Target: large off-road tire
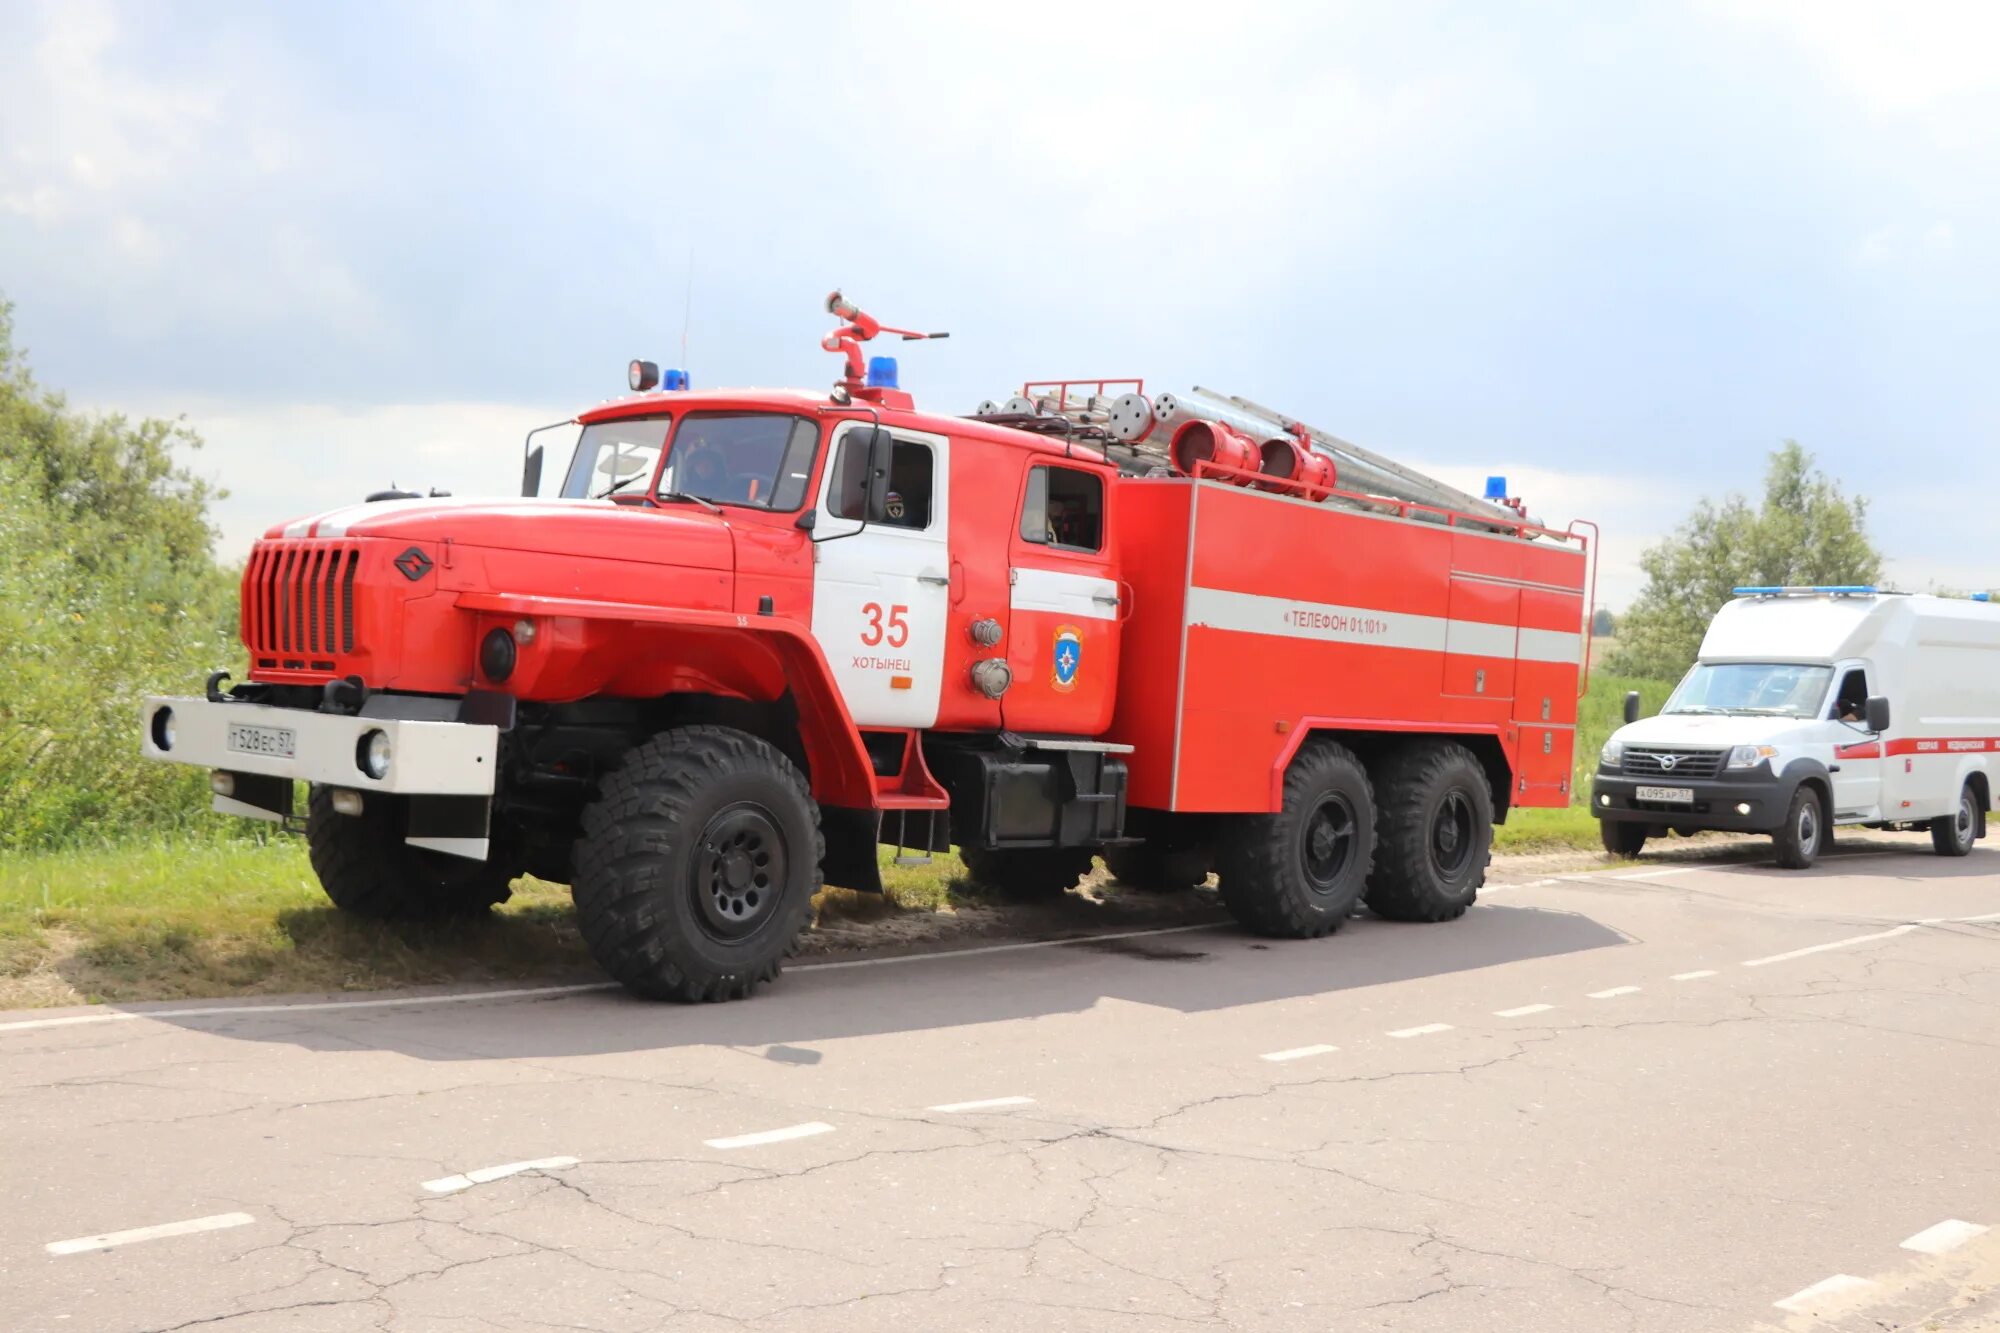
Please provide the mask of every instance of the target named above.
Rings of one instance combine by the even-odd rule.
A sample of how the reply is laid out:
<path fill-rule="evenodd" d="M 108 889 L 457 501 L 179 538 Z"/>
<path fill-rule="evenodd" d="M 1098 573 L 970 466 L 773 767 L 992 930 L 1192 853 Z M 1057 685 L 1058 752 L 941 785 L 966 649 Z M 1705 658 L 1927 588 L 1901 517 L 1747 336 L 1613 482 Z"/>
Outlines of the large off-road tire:
<path fill-rule="evenodd" d="M 1601 841 L 1605 850 L 1612 855 L 1627 859 L 1637 859 L 1650 835 L 1650 827 L 1645 824 L 1600 820 Z"/>
<path fill-rule="evenodd" d="M 489 859 L 483 862 L 407 845 L 407 799 L 383 793 L 363 793 L 363 812 L 357 816 L 340 815 L 332 808 L 332 789 L 314 785 L 308 800 L 307 835 L 309 859 L 328 897 L 340 910 L 358 916 L 382 919 L 413 919 L 477 915 L 506 900 L 518 869 L 500 842 L 491 846 Z"/>
<path fill-rule="evenodd" d="M 1091 869 L 1095 855 L 1089 848 L 1040 848 L 986 849 L 966 847 L 959 852 L 972 880 L 1021 901 L 1057 898 L 1076 886 Z"/>
<path fill-rule="evenodd" d="M 812 900 L 821 886 L 822 838 L 817 807 L 801 772 L 773 746 L 744 732 L 718 726 L 692 726 L 661 733 L 631 750 L 585 810 L 574 854 L 573 894 L 582 935 L 593 957 L 609 975 L 642 997 L 694 1002 L 739 999 L 775 977 L 809 923 Z"/>
<path fill-rule="evenodd" d="M 1934 818 L 1928 825 L 1935 853 L 1942 856 L 1959 857 L 1969 855 L 1976 842 L 1981 813 L 1976 789 L 1968 782 L 1962 789 L 1954 814 Z"/>
<path fill-rule="evenodd" d="M 1440 922 L 1459 918 L 1472 905 L 1485 878 L 1492 846 L 1493 800 L 1486 769 L 1466 747 L 1450 742 L 1421 742 L 1401 748 L 1379 766 L 1377 778 L 1380 800 L 1377 861 L 1366 894 L 1366 905 L 1379 916 L 1405 922 Z"/>
<path fill-rule="evenodd" d="M 1823 804 L 1813 788 L 1801 784 L 1795 791 L 1789 805 L 1785 821 L 1772 835 L 1778 867 L 1788 869 L 1809 869 L 1827 845 L 1828 826 Z"/>
<path fill-rule="evenodd" d="M 1104 849 L 1103 855 L 1107 868 L 1115 879 L 1127 887 L 1154 892 L 1182 892 L 1205 884 L 1209 876 L 1209 856 L 1203 848 L 1172 848 L 1149 842 L 1115 846 Z"/>
<path fill-rule="evenodd" d="M 1235 816 L 1218 850 L 1218 873 L 1223 903 L 1242 926 L 1260 935 L 1289 938 L 1314 938 L 1339 929 L 1351 913 L 1362 892 L 1375 856 L 1375 796 L 1365 768 L 1350 750 L 1332 741 L 1309 742 L 1294 758 L 1286 774 L 1281 809 L 1277 814 Z"/>

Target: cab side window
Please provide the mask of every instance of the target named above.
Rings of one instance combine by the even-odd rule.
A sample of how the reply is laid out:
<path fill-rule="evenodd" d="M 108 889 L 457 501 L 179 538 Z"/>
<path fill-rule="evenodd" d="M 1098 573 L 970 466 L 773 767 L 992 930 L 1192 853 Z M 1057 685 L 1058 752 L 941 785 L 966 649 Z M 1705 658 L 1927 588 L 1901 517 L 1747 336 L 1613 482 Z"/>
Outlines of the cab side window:
<path fill-rule="evenodd" d="M 1104 491 L 1102 478 L 1094 473 L 1064 467 L 1036 466 L 1030 471 L 1020 530 L 1023 540 L 1069 550 L 1096 552 L 1103 547 Z"/>
<path fill-rule="evenodd" d="M 934 489 L 934 450 L 925 443 L 896 439 L 892 453 L 886 525 L 919 530 L 930 526 Z M 834 464 L 834 481 L 829 500 L 830 512 L 837 517 L 858 520 L 866 518 L 866 454 L 852 431 L 843 437 Z"/>
<path fill-rule="evenodd" d="M 1865 672 L 1859 668 L 1846 672 L 1830 708 L 1829 716 L 1835 720 L 1858 723 L 1864 720 L 1866 699 L 1868 694 Z"/>

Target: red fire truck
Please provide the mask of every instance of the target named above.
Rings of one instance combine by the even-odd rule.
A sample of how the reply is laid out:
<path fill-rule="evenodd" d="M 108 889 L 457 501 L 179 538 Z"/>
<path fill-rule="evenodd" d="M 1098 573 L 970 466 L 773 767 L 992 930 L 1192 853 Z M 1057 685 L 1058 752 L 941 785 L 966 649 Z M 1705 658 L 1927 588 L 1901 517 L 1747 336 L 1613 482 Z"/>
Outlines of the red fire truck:
<path fill-rule="evenodd" d="M 683 374 L 633 362 L 630 395 L 586 412 L 557 496 L 539 499 L 542 450 L 528 452 L 522 500 L 473 501 L 394 494 L 270 528 L 241 578 L 246 681 L 211 675 L 204 698 L 151 697 L 141 720 L 146 755 L 209 769 L 216 811 L 293 824 L 295 783 L 310 783 L 303 828 L 324 890 L 341 909 L 375 917 L 486 911 L 524 871 L 571 886 L 585 940 L 603 968 L 638 994 L 691 1001 L 741 997 L 773 977 L 805 928 L 822 882 L 879 891 L 878 844 L 926 852 L 958 846 L 974 878 L 1020 896 L 1071 889 L 1100 853 L 1122 881 L 1164 889 L 1218 876 L 1223 902 L 1253 932 L 1307 938 L 1336 930 L 1360 902 L 1392 920 L 1444 921 L 1463 914 L 1484 880 L 1493 826 L 1516 807 L 1567 804 L 1592 535 L 1537 525 L 1503 491 L 1482 501 L 1239 398 L 1147 396 L 1140 381 L 1033 386 L 968 418 L 917 411 L 887 358 L 864 359 L 860 344 L 889 329 L 834 294 L 844 374 L 831 393 L 688 389 Z"/>

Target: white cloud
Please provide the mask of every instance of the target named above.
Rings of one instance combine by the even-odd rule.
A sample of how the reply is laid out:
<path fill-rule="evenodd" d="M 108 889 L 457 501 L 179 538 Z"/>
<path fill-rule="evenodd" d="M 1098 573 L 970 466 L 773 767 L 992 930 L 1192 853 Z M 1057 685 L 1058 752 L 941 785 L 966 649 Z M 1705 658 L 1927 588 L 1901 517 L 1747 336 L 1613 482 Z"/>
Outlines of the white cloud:
<path fill-rule="evenodd" d="M 1957 113 L 1972 101 L 1992 106 L 2000 89 L 1995 80 L 1995 51 L 2000 49 L 2000 8 L 1980 0 L 1917 0 L 1911 3 L 1880 3 L 1876 0 L 1735 0 L 1710 6 L 1713 12 L 1737 22 L 1763 26 L 1793 40 L 1876 112 L 1934 118 L 1938 129 L 1953 134 L 1992 135 L 1993 124 L 1953 124 Z"/>

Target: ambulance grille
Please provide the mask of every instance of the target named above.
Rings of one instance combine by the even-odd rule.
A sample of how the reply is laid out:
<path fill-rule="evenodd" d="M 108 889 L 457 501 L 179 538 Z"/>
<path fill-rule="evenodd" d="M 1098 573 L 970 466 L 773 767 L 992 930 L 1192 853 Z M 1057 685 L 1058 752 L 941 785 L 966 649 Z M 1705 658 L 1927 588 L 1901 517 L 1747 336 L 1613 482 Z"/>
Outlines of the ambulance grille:
<path fill-rule="evenodd" d="M 1629 776 L 1653 776 L 1695 779 L 1714 778 L 1720 771 L 1727 752 L 1719 750 L 1681 750 L 1637 749 L 1629 746 L 1624 749 L 1622 771 Z"/>

